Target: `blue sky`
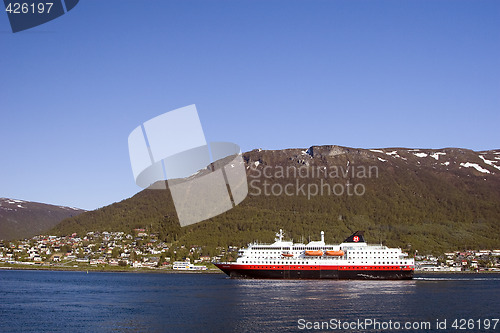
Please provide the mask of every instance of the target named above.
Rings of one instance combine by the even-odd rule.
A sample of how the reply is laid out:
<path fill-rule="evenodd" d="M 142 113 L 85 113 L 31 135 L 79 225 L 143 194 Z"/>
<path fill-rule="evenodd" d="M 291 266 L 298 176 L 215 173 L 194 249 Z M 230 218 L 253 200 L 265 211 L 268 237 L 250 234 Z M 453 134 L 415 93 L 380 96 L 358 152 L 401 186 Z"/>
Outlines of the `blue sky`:
<path fill-rule="evenodd" d="M 292 1 L 206 1 L 178 1 L 82 0 L 78 6 L 64 16 L 36 28 L 12 34 L 5 12 L 0 13 L 0 45 L 3 65 L 0 70 L 0 196 L 93 209 L 127 198 L 141 190 L 134 183 L 128 155 L 127 139 L 130 132 L 145 121 L 170 110 L 195 103 L 208 141 L 228 141 L 238 143 L 244 152 L 255 148 L 276 149 L 331 144 L 362 148 L 391 147 L 431 148 L 458 147 L 480 150 L 500 148 L 500 1 Z"/>

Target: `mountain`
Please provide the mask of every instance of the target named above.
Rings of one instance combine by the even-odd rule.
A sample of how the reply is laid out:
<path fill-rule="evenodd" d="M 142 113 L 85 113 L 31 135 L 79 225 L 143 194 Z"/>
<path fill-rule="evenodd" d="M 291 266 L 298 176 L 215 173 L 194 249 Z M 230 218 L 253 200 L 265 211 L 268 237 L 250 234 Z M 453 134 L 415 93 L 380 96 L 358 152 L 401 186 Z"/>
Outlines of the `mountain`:
<path fill-rule="evenodd" d="M 34 202 L 5 198 L 0 198 L 0 239 L 7 240 L 28 238 L 46 232 L 64 219 L 69 217 L 76 216 L 84 212 L 84 210 L 74 208 L 58 206 Z"/>
<path fill-rule="evenodd" d="M 84 233 L 90 231 L 130 231 L 135 228 L 146 228 L 168 242 L 187 245 L 223 246 L 230 245 L 241 246 L 252 240 L 272 241 L 277 230 L 283 228 L 291 238 L 298 240 L 302 237 L 316 239 L 320 230 L 324 230 L 327 241 L 340 242 L 354 230 L 364 230 L 368 242 L 402 247 L 411 251 L 428 252 L 470 248 L 500 248 L 500 150 L 494 150 L 477 152 L 460 148 L 429 149 L 386 148 L 370 150 L 335 146 L 313 146 L 307 149 L 261 150 L 257 149 L 243 154 L 249 185 L 249 195 L 241 204 L 221 215 L 197 224 L 180 228 L 169 190 L 144 190 L 127 200 L 64 220 L 50 232 L 57 234 Z"/>

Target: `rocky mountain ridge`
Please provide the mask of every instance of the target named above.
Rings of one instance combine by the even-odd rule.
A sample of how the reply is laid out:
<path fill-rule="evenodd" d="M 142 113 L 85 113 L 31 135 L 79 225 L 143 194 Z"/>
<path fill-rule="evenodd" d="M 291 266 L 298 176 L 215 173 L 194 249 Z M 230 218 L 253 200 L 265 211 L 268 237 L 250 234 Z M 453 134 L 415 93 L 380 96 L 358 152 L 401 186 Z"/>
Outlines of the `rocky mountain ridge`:
<path fill-rule="evenodd" d="M 65 218 L 72 217 L 84 212 L 83 210 L 76 208 L 60 206 L 7 198 L 0 198 L 0 239 L 6 240 L 27 238 L 47 231 Z"/>
<path fill-rule="evenodd" d="M 147 228 L 168 242 L 214 246 L 243 245 L 254 240 L 272 241 L 274 233 L 281 228 L 286 230 L 291 237 L 297 239 L 317 234 L 323 229 L 333 242 L 340 242 L 354 230 L 365 230 L 369 242 L 383 242 L 389 245 L 439 251 L 466 248 L 500 248 L 500 188 L 500 149 L 477 152 L 460 148 L 426 149 L 391 148 L 369 149 L 352 148 L 332 145 L 299 149 L 269 150 L 256 149 L 243 154 L 249 186 L 249 195 L 242 203 L 225 213 L 203 222 L 180 228 L 169 190 L 145 190 L 126 200 L 63 221 L 51 231 L 57 234 L 83 233 L 89 231 L 130 231 L 134 228 Z M 349 194 L 349 186 L 357 188 L 358 192 Z"/>

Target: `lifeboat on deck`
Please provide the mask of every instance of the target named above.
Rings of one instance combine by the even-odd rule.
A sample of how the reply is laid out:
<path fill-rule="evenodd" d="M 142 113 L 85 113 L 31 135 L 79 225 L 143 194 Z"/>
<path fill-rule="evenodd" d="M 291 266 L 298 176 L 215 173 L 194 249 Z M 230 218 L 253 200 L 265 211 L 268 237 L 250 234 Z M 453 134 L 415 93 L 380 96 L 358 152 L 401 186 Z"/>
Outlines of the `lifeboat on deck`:
<path fill-rule="evenodd" d="M 344 251 L 340 250 L 336 251 L 331 250 L 333 251 L 327 251 L 324 253 L 328 256 L 342 256 L 344 255 Z"/>
<path fill-rule="evenodd" d="M 290 253 L 282 253 L 282 256 L 287 257 L 293 257 L 294 255 Z"/>
<path fill-rule="evenodd" d="M 305 251 L 305 255 L 310 256 L 322 256 L 323 254 L 324 253 L 320 250 L 307 250 L 309 251 Z"/>

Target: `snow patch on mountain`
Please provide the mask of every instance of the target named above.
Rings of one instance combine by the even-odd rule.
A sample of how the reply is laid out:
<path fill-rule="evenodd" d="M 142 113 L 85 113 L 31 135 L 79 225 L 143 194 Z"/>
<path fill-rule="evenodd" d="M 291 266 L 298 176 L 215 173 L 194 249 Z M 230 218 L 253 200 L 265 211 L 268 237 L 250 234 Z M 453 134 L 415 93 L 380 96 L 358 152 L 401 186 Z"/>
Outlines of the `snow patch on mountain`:
<path fill-rule="evenodd" d="M 15 208 L 9 208 L 10 205 L 10 207 L 14 206 L 18 208 L 22 208 L 23 209 L 28 207 L 22 206 L 23 203 L 27 203 L 27 201 L 20 200 L 14 199 L 4 198 L 0 198 L 0 208 L 4 209 L 5 210 L 12 210 L 17 211 L 17 209 Z"/>
<path fill-rule="evenodd" d="M 500 167 L 494 164 L 497 161 L 487 160 L 484 156 L 480 155 L 478 156 L 483 160 L 485 164 L 489 165 L 499 170 L 500 170 Z"/>
<path fill-rule="evenodd" d="M 81 209 L 73 207 L 59 206 L 56 207 L 67 210 L 77 210 L 77 211 L 81 210 Z"/>
<path fill-rule="evenodd" d="M 446 155 L 446 153 L 441 152 L 437 152 L 435 153 L 430 155 L 430 157 L 431 157 L 437 160 L 439 159 L 439 155 Z"/>
<path fill-rule="evenodd" d="M 14 199 L 4 198 L 0 198 L 0 201 L 2 201 L 8 204 L 14 204 L 12 205 L 26 203 L 26 201 Z M 21 207 L 24 208 L 26 207 Z"/>
<path fill-rule="evenodd" d="M 476 169 L 478 171 L 484 173 L 488 173 L 489 175 L 490 171 L 488 170 L 483 168 L 477 164 L 475 163 L 465 162 L 467 163 L 460 163 L 461 166 L 466 167 L 472 167 Z"/>
<path fill-rule="evenodd" d="M 414 155 L 421 158 L 426 157 L 429 155 L 426 153 L 414 153 Z"/>

